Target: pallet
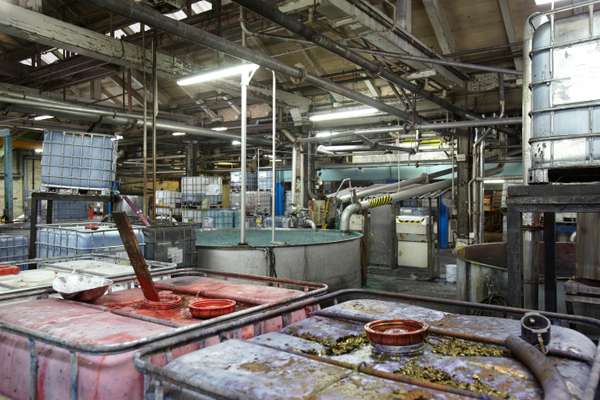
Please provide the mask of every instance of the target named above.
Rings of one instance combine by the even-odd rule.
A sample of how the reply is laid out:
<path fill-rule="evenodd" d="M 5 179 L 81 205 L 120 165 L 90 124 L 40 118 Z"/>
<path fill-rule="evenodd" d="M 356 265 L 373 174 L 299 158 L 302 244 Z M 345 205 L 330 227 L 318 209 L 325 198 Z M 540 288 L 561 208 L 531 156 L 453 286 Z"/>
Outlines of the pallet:
<path fill-rule="evenodd" d="M 75 187 L 57 186 L 45 185 L 41 185 L 40 190 L 41 192 L 52 193 L 64 194 L 75 195 L 88 195 L 109 196 L 116 193 L 109 189 L 87 188 Z"/>

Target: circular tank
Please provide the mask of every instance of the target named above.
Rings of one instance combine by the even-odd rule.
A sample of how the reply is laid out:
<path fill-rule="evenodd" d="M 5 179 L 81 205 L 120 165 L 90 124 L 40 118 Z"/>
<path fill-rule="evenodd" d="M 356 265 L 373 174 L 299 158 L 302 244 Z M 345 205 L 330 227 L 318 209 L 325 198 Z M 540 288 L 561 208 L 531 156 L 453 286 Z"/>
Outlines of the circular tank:
<path fill-rule="evenodd" d="M 509 292 L 508 274 L 505 242 L 494 242 L 466 246 L 457 250 L 457 298 L 465 301 L 506 305 Z M 564 284 L 575 272 L 575 243 L 569 242 L 556 242 L 556 248 L 557 296 L 559 312 L 566 312 L 565 303 L 565 289 Z M 538 266 L 536 273 L 538 277 L 537 283 L 529 281 L 524 282 L 524 286 L 529 288 L 525 292 L 537 292 L 537 304 L 527 304 L 525 308 L 544 308 L 544 288 L 543 281 L 544 245 L 543 241 L 536 241 L 533 248 L 532 263 Z"/>
<path fill-rule="evenodd" d="M 229 230 L 199 230 L 196 237 L 197 263 L 198 267 L 220 271 L 268 276 L 325 283 L 332 290 L 361 286 L 361 253 L 360 246 L 362 234 L 355 232 L 346 233 L 334 230 L 286 229 L 276 229 L 276 243 L 271 243 L 271 229 L 251 229 L 246 231 L 248 245 L 239 245 L 240 234 L 238 229 Z"/>
<path fill-rule="evenodd" d="M 529 171 L 529 181 L 533 183 L 579 181 L 586 177 L 577 171 L 582 167 L 600 167 L 600 81 L 598 77 L 600 70 L 600 41 L 591 26 L 600 26 L 600 12 L 596 11 L 591 15 L 586 12 L 565 18 L 557 14 L 553 24 L 548 17 L 530 19 L 532 25 L 539 24 L 533 33 L 531 59 L 532 77 L 531 90 L 532 100 L 531 153 L 532 167 Z"/>

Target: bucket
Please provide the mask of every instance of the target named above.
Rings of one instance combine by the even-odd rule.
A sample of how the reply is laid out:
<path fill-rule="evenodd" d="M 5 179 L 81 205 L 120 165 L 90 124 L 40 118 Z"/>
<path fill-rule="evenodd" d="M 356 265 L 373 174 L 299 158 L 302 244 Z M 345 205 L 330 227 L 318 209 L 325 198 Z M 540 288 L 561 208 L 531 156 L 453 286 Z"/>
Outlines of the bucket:
<path fill-rule="evenodd" d="M 457 279 L 457 268 L 456 264 L 447 264 L 445 265 L 446 271 L 446 282 L 451 283 L 455 283 Z"/>

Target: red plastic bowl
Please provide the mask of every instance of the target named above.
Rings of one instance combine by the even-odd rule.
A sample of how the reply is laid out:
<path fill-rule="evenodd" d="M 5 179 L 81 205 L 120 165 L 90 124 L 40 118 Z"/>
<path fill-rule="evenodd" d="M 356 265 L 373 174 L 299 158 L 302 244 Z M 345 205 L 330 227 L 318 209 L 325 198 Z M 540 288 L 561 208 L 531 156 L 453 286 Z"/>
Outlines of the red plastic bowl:
<path fill-rule="evenodd" d="M 18 266 L 10 265 L 0 265 L 0 276 L 10 275 L 14 275 L 19 274 L 21 270 Z"/>
<path fill-rule="evenodd" d="M 366 324 L 364 328 L 370 342 L 378 345 L 389 346 L 408 346 L 422 344 L 427 334 L 430 325 L 423 322 L 414 320 L 377 320 Z"/>
<path fill-rule="evenodd" d="M 227 314 L 235 311 L 236 301 L 228 299 L 200 299 L 192 302 L 188 305 L 192 317 L 203 319 L 213 318 Z"/>

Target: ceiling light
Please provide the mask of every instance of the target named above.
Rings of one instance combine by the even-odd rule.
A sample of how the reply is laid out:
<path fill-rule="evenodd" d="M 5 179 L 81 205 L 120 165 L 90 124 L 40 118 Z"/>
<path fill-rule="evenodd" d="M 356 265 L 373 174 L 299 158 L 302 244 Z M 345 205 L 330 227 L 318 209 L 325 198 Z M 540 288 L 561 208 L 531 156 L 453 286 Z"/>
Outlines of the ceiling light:
<path fill-rule="evenodd" d="M 325 131 L 318 131 L 315 135 L 315 137 L 329 137 L 333 135 L 334 135 L 333 131 L 327 130 Z"/>
<path fill-rule="evenodd" d="M 210 128 L 214 131 L 227 131 L 228 129 L 227 127 L 223 126 L 220 127 Z"/>
<path fill-rule="evenodd" d="M 535 0 L 536 5 L 544 5 L 554 3 L 552 2 L 557 3 L 565 0 Z"/>
<path fill-rule="evenodd" d="M 186 134 L 186 132 L 174 132 L 173 131 L 172 136 L 185 136 Z"/>
<path fill-rule="evenodd" d="M 35 148 L 34 151 L 35 153 L 39 153 L 38 154 L 43 152 L 43 149 L 41 148 Z"/>
<path fill-rule="evenodd" d="M 341 119 L 354 118 L 375 115 L 380 111 L 372 107 L 363 107 L 365 108 L 344 109 L 342 110 L 324 113 L 314 114 L 309 117 L 310 121 L 314 122 L 336 120 Z"/>
<path fill-rule="evenodd" d="M 34 117 L 33 120 L 38 121 L 40 121 L 54 118 L 54 116 L 48 115 L 41 115 Z"/>
<path fill-rule="evenodd" d="M 237 140 L 234 140 L 230 143 L 233 143 L 231 144 L 237 146 L 241 145 L 241 142 Z"/>
<path fill-rule="evenodd" d="M 117 141 L 123 139 L 123 136 L 119 134 L 116 134 L 112 139 L 111 137 L 111 141 Z"/>
<path fill-rule="evenodd" d="M 192 76 L 178 80 L 177 83 L 180 86 L 185 86 L 207 82 L 229 77 L 239 75 L 245 72 L 250 72 L 255 70 L 260 67 L 256 64 L 242 64 L 234 66 L 215 70 L 202 73 Z"/>

